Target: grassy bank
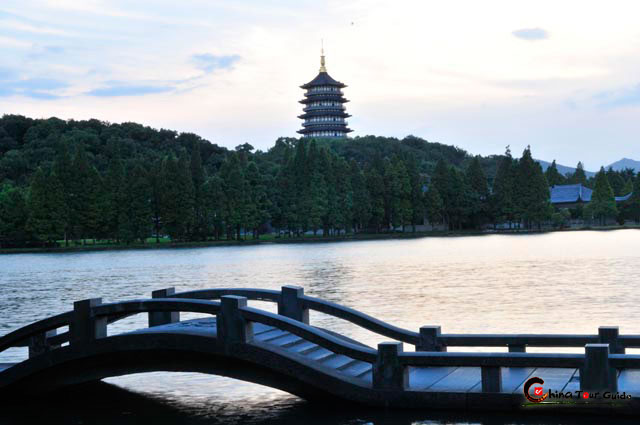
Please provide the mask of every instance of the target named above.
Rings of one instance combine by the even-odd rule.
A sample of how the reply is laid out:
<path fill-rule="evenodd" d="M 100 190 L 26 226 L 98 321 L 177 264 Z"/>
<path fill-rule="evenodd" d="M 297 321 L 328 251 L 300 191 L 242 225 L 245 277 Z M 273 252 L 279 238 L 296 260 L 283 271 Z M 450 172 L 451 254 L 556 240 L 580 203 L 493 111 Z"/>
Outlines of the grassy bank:
<path fill-rule="evenodd" d="M 560 229 L 527 230 L 523 229 L 477 231 L 479 230 L 408 232 L 362 233 L 328 237 L 309 235 L 305 235 L 301 237 L 277 237 L 272 234 L 261 235 L 259 239 L 248 238 L 244 240 L 220 240 L 181 242 L 173 242 L 167 238 L 149 238 L 143 243 L 134 243 L 128 244 L 97 240 L 87 240 L 83 242 L 70 242 L 69 246 L 64 246 L 64 241 L 60 241 L 59 246 L 53 247 L 5 248 L 0 249 L 0 254 L 31 253 L 37 253 L 44 252 L 48 253 L 90 251 L 124 250 L 129 249 L 166 249 L 223 246 L 235 246 L 282 243 L 315 243 L 371 240 L 406 239 L 429 237 L 445 237 L 476 236 L 494 234 L 522 234 L 592 230 L 603 231 L 625 229 L 640 229 L 640 225 L 632 224 L 621 226 L 589 226 Z"/>

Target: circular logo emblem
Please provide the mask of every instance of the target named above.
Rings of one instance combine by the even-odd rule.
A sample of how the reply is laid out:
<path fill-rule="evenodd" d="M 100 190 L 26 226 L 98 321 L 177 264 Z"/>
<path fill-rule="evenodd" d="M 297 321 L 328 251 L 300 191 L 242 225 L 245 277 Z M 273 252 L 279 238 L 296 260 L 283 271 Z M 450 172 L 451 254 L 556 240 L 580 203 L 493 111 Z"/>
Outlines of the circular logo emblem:
<path fill-rule="evenodd" d="M 523 389 L 524 394 L 527 399 L 531 402 L 535 403 L 539 403 L 543 401 L 548 397 L 548 393 L 544 393 L 543 389 L 542 384 L 544 384 L 544 380 L 538 377 L 532 377 L 525 382 Z M 536 384 L 541 385 L 534 387 L 533 391 L 533 395 L 530 394 L 531 387 Z"/>

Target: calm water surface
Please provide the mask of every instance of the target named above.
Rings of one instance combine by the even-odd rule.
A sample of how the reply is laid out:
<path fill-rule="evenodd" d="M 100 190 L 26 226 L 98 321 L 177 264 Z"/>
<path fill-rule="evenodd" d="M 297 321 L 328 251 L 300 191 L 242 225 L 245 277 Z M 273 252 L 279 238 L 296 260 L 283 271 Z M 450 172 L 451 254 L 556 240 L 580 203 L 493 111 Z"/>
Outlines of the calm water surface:
<path fill-rule="evenodd" d="M 572 232 L 537 235 L 502 235 L 310 244 L 268 244 L 256 246 L 47 254 L 0 255 L 0 335 L 49 315 L 69 310 L 74 300 L 100 296 L 106 301 L 149 297 L 152 290 L 175 286 L 178 291 L 214 287 L 251 287 L 277 289 L 286 283 L 303 286 L 308 294 L 344 304 L 405 328 L 417 330 L 421 325 L 440 325 L 446 333 L 596 333 L 599 325 L 619 325 L 622 333 L 640 333 L 640 230 L 624 230 L 603 232 Z M 143 416 L 157 423 L 265 424 L 278 423 L 358 424 L 577 423 L 571 418 L 538 418 L 528 423 L 524 418 L 495 416 L 487 417 L 448 414 L 371 412 L 358 409 L 328 412 L 280 391 L 219 377 L 182 373 L 153 373 L 110 378 L 106 381 L 128 391 L 112 388 L 109 397 L 120 398 L 122 408 L 101 409 L 100 421 L 89 413 L 60 413 L 60 423 L 134 423 Z M 371 345 L 381 341 L 377 336 L 334 318 L 312 313 L 311 323 L 340 331 Z M 116 323 L 110 333 L 146 325 L 146 316 L 141 315 Z M 21 360 L 26 354 L 25 349 L 13 349 L 0 355 L 0 362 Z M 255 303 L 262 308 L 273 309 L 269 304 Z M 146 402 L 131 402 L 143 398 Z"/>

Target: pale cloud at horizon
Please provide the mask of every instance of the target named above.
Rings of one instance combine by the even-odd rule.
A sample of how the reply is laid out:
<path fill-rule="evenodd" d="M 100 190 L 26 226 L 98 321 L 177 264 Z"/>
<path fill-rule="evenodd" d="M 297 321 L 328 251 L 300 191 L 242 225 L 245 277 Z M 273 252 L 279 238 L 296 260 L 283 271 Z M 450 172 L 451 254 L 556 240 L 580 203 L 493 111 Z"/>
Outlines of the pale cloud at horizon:
<path fill-rule="evenodd" d="M 293 1 L 239 2 L 185 0 L 179 3 L 166 1 L 137 1 L 6 0 L 0 6 L 0 113 L 16 113 L 34 117 L 95 118 L 111 122 L 134 121 L 147 125 L 197 133 L 215 143 L 230 147 L 246 142 L 265 150 L 280 136 L 295 137 L 300 121 L 302 91 L 298 86 L 312 79 L 318 71 L 320 38 L 324 38 L 329 74 L 348 85 L 345 91 L 354 135 L 371 134 L 400 137 L 411 134 L 485 155 L 503 152 L 508 144 L 516 155 L 530 144 L 536 157 L 573 166 L 580 159 L 592 170 L 626 156 L 640 160 L 640 56 L 640 28 L 636 24 L 640 3 L 620 0 L 608 9 L 593 1 L 472 2 Z"/>

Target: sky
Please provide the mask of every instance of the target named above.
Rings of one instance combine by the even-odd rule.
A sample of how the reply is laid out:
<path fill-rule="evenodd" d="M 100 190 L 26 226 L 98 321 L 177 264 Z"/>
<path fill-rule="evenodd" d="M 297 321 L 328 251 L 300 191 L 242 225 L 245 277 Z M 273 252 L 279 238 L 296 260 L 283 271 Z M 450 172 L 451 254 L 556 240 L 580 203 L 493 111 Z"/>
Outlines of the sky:
<path fill-rule="evenodd" d="M 0 114 L 21 114 L 36 118 L 95 119 L 111 122 L 133 121 L 154 127 L 196 133 L 210 141 L 231 148 L 246 142 L 266 151 L 279 136 L 297 137 L 303 90 L 298 87 L 314 78 L 319 68 L 320 42 L 324 40 L 327 68 L 331 76 L 348 85 L 345 92 L 352 136 L 377 135 L 401 138 L 410 135 L 462 148 L 473 154 L 500 154 L 508 144 L 516 157 L 529 144 L 536 158 L 574 166 L 580 159 L 590 171 L 625 157 L 640 160 L 640 1 L 543 0 L 397 1 L 152 0 L 1 0 L 0 5 Z"/>

